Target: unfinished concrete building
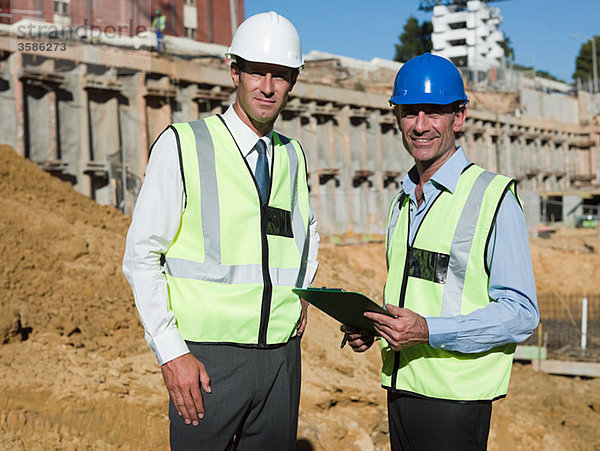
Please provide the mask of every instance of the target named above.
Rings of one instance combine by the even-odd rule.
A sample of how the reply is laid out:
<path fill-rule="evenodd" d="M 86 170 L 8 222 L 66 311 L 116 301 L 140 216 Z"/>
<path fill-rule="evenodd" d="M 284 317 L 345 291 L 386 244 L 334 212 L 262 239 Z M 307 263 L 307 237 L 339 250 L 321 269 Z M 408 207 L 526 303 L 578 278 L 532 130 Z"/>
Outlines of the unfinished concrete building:
<path fill-rule="evenodd" d="M 178 54 L 158 55 L 148 50 L 150 46 L 130 38 L 115 42 L 66 42 L 65 51 L 34 50 L 32 46 L 19 52 L 17 44 L 37 41 L 20 39 L 7 27 L 0 30 L 0 142 L 10 144 L 18 152 L 102 204 L 112 204 L 130 213 L 143 178 L 151 143 L 169 123 L 193 120 L 224 111 L 232 101 L 234 94 L 227 62 L 221 58 L 225 47 L 191 42 L 182 38 L 170 37 L 169 49 L 180 48 Z M 307 63 L 289 103 L 276 124 L 276 129 L 300 140 L 307 155 L 312 203 L 318 215 L 322 235 L 374 234 L 384 232 L 388 205 L 400 188 L 400 179 L 413 164 L 405 150 L 387 101 L 398 63 L 379 60 L 364 62 L 317 52 L 306 55 Z M 499 171 L 517 179 L 531 229 L 544 220 L 565 221 L 600 203 L 600 116 L 600 96 L 583 93 L 573 96 L 550 94 L 538 85 L 528 86 L 525 79 L 514 92 L 468 91 L 471 101 L 465 129 L 459 140 L 472 160 L 493 171 Z M 126 162 L 126 171 L 122 171 L 121 160 Z"/>
<path fill-rule="evenodd" d="M 473 71 L 479 71 L 484 74 L 491 68 L 501 66 L 504 58 L 504 51 L 500 44 L 504 39 L 503 32 L 498 28 L 502 20 L 499 9 L 489 6 L 486 1 L 474 0 L 465 1 L 459 0 L 433 6 L 433 15 L 432 19 L 433 29 L 432 37 L 433 53 L 450 59 L 459 67 L 468 67 Z"/>

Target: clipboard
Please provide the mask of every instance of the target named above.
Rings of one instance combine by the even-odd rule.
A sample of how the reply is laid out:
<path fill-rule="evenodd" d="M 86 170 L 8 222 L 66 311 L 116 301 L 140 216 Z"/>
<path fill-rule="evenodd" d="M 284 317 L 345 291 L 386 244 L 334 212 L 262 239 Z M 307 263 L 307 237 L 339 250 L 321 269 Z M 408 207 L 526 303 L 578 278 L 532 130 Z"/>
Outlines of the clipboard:
<path fill-rule="evenodd" d="M 363 313 L 369 311 L 384 314 L 388 316 L 393 316 L 386 310 L 363 294 L 356 292 L 344 291 L 340 289 L 316 288 L 309 288 L 305 289 L 293 288 L 293 292 L 341 323 L 353 327 L 366 330 L 376 334 L 376 332 L 371 321 L 363 316 Z"/>

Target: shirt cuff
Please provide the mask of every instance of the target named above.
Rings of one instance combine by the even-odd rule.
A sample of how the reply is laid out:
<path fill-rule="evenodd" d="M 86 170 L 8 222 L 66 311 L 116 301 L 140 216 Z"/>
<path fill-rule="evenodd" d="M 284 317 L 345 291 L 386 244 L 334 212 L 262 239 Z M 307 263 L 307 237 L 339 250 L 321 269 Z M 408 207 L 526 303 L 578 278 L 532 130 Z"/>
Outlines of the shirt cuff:
<path fill-rule="evenodd" d="M 151 347 L 157 358 L 159 365 L 162 365 L 182 355 L 189 353 L 190 351 L 177 328 L 167 330 L 164 334 L 152 338 L 152 345 Z"/>
<path fill-rule="evenodd" d="M 312 282 L 313 282 L 317 272 L 318 266 L 319 265 L 317 261 L 313 261 L 309 260 L 307 263 L 306 271 L 304 281 L 302 285 L 302 288 L 307 288 L 311 286 L 312 286 Z"/>
<path fill-rule="evenodd" d="M 437 317 L 427 317 L 425 319 L 427 323 L 429 331 L 429 344 L 434 348 L 445 350 L 452 350 L 456 342 L 458 336 L 457 325 L 457 317 L 445 317 L 441 318 Z"/>

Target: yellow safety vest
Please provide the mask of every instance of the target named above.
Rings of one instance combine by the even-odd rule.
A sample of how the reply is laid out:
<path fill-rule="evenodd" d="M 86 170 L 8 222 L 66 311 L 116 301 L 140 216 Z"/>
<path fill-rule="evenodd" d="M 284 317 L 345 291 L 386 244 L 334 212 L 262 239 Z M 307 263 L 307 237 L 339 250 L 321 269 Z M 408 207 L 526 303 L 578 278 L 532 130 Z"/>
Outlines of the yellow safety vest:
<path fill-rule="evenodd" d="M 166 18 L 164 15 L 160 15 L 155 17 L 152 22 L 152 29 L 155 31 L 164 31 L 166 27 Z"/>
<path fill-rule="evenodd" d="M 297 142 L 273 132 L 273 159 L 269 205 L 261 206 L 257 185 L 251 170 L 228 129 L 220 116 L 212 116 L 203 120 L 172 125 L 178 141 L 187 203 L 182 214 L 179 231 L 165 255 L 164 264 L 171 308 L 175 315 L 179 331 L 185 340 L 210 343 L 226 343 L 264 347 L 285 343 L 294 334 L 301 309 L 299 298 L 290 289 L 301 285 L 305 275 L 308 244 L 309 203 L 306 166 L 303 152 Z"/>
<path fill-rule="evenodd" d="M 509 189 L 516 195 L 514 180 L 488 172 L 474 164 L 461 174 L 454 193 L 444 190 L 434 201 L 417 231 L 413 244 L 409 246 L 409 198 L 399 194 L 392 203 L 388 220 L 388 233 L 386 241 L 388 272 L 384 295 L 386 303 L 407 308 L 424 316 L 437 317 L 449 317 L 468 314 L 493 302 L 488 293 L 489 272 L 486 261 L 487 244 L 500 203 Z M 515 345 L 511 344 L 497 347 L 487 352 L 469 354 L 436 349 L 426 344 L 419 344 L 396 352 L 382 339 L 382 385 L 387 389 L 414 393 L 428 397 L 453 400 L 489 400 L 506 395 Z"/>

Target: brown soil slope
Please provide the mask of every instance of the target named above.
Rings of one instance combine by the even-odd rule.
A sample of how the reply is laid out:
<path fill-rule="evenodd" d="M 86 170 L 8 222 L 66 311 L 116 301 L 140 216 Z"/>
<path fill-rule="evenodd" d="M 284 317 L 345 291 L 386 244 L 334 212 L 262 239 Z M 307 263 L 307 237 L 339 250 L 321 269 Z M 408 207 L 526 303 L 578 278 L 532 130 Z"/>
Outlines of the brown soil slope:
<path fill-rule="evenodd" d="M 128 219 L 113 209 L 99 206 L 15 154 L 10 148 L 0 146 L 0 224 L 2 259 L 0 267 L 0 449 L 77 449 L 81 448 L 166 449 L 168 445 L 167 399 L 155 358 L 146 347 L 130 292 L 120 268 Z M 387 449 L 385 396 L 379 385 L 379 356 L 376 348 L 361 356 L 339 348 L 338 324 L 311 308 L 307 333 L 303 341 L 303 384 L 299 436 L 306 449 Z M 508 399 L 496 403 L 489 449 L 598 449 L 600 445 L 600 380 L 567 379 L 533 372 L 529 367 L 515 365 Z M 353 246 L 322 246 L 317 285 L 359 290 L 379 300 L 385 276 L 382 243 Z M 559 291 L 564 286 L 592 289 L 594 281 L 579 253 L 580 241 L 568 241 L 565 249 L 532 244 L 537 280 Z M 598 264 L 597 255 L 588 253 L 590 270 Z"/>

